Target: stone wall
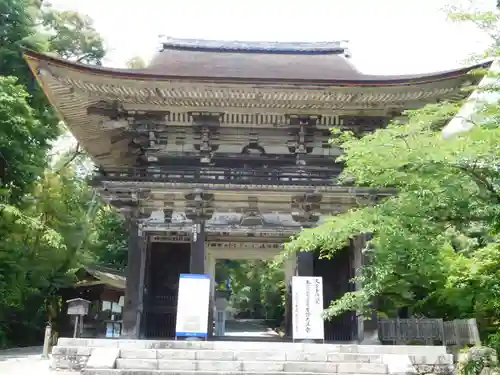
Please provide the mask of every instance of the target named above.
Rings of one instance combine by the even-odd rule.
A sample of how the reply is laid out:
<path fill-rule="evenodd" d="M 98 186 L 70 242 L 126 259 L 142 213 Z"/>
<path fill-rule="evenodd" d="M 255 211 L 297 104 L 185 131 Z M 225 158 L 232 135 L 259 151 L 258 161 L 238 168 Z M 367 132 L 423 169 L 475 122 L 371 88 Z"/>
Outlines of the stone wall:
<path fill-rule="evenodd" d="M 92 348 L 83 346 L 68 347 L 62 346 L 57 346 L 53 348 L 52 355 L 52 359 L 51 368 L 55 370 L 59 370 L 80 371 L 84 369 L 92 352 Z"/>

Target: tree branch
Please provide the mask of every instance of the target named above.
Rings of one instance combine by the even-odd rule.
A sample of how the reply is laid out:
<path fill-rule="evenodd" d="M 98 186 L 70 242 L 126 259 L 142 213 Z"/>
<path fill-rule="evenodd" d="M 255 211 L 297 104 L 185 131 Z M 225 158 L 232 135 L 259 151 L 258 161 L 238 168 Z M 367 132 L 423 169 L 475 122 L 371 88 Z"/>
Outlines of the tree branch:
<path fill-rule="evenodd" d="M 91 55 L 92 54 L 88 53 L 86 54 L 85 54 L 81 56 L 78 58 L 77 58 L 76 62 L 79 63 L 80 63 L 86 59 L 87 58 L 91 56 Z"/>
<path fill-rule="evenodd" d="M 459 166 L 457 165 L 456 167 L 461 170 L 463 171 L 473 179 L 478 186 L 483 186 L 486 190 L 492 194 L 495 199 L 496 203 L 500 204 L 500 192 L 497 191 L 492 183 L 486 178 L 472 168 L 468 168 L 464 166 Z"/>
<path fill-rule="evenodd" d="M 80 143 L 77 143 L 75 150 L 73 154 L 63 165 L 56 173 L 58 173 L 65 168 L 77 158 L 78 156 L 83 154 L 83 153 L 80 147 Z"/>
<path fill-rule="evenodd" d="M 485 188 L 489 193 L 493 195 L 496 203 L 500 204 L 500 193 L 490 181 L 486 178 L 476 171 L 476 168 L 471 168 L 464 165 L 448 163 L 433 161 L 431 164 L 437 165 L 443 167 L 449 167 L 454 168 L 462 172 L 471 177 L 474 182 L 480 187 Z M 420 166 L 420 168 L 425 168 L 425 164 L 419 164 L 406 164 L 404 167 L 413 166 Z"/>

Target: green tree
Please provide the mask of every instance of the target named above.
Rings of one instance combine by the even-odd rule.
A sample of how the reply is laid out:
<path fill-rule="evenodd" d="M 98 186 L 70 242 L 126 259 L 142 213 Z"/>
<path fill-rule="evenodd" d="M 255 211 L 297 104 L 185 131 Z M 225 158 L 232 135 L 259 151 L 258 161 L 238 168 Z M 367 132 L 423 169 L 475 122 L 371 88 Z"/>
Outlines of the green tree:
<path fill-rule="evenodd" d="M 361 207 L 334 217 L 324 225 L 305 231 L 288 246 L 292 250 L 321 248 L 323 255 L 328 256 L 345 245 L 348 239 L 361 233 L 372 232 L 371 248 L 365 250 L 371 256 L 371 265 L 364 268 L 362 293 L 356 293 L 360 297 L 365 296 L 365 302 L 382 293 L 387 293 L 396 305 L 404 306 L 409 302 L 414 301 L 417 294 L 427 294 L 428 290 L 433 288 L 432 282 L 440 273 L 442 248 L 458 234 L 463 235 L 471 223 L 483 226 L 492 226 L 499 209 L 495 203 L 497 191 L 489 191 L 489 176 L 496 172 L 489 167 L 496 157 L 495 144 L 498 140 L 498 130 L 494 128 L 478 128 L 466 135 L 444 141 L 439 130 L 434 128 L 434 124 L 451 116 L 454 112 L 452 104 L 430 106 L 423 110 L 409 113 L 409 121 L 407 125 L 394 124 L 358 139 L 351 138 L 342 144 L 345 154 L 340 158 L 347 164 L 342 177 L 354 179 L 358 185 L 380 188 L 397 188 L 397 194 L 373 206 Z M 345 297 L 333 305 L 341 310 L 355 308 L 358 301 Z"/>
<path fill-rule="evenodd" d="M 134 69 L 142 69 L 146 67 L 146 64 L 144 60 L 139 56 L 135 56 L 131 58 L 126 62 L 126 64 L 127 68 Z"/>
<path fill-rule="evenodd" d="M 14 77 L 0 77 L 0 185 L 4 190 L 4 199 L 18 201 L 27 191 L 43 170 L 46 159 L 46 152 L 48 145 L 47 133 L 36 116 L 35 112 L 29 105 L 27 92 L 19 85 Z"/>
<path fill-rule="evenodd" d="M 4 186 L 10 186 L 12 199 L 18 199 L 29 187 L 37 173 L 39 174 L 47 164 L 46 154 L 51 146 L 51 142 L 62 132 L 58 121 L 43 92 L 37 84 L 33 75 L 22 56 L 23 48 L 54 53 L 64 58 L 99 65 L 105 53 L 102 39 L 95 29 L 91 20 L 87 17 L 71 11 L 60 11 L 30 0 L 5 0 L 0 3 L 0 62 L 0 76 L 15 76 L 17 81 L 29 94 L 25 98 L 32 110 L 31 116 L 38 120 L 26 128 L 15 126 L 14 122 L 23 120 L 5 118 L 0 121 L 5 121 L 0 132 L 0 137 L 3 143 L 0 148 L 0 183 Z M 4 115 L 9 97 L 3 94 Z M 20 156 L 25 147 L 16 147 L 20 145 L 28 145 L 26 155 Z M 7 148 L 6 144 L 13 146 Z"/>
<path fill-rule="evenodd" d="M 38 174 L 42 172 L 47 162 L 45 155 L 50 146 L 50 141 L 56 138 L 59 133 L 58 122 L 49 106 L 45 96 L 36 83 L 34 78 L 27 65 L 22 58 L 22 47 L 26 47 L 39 50 L 43 48 L 43 44 L 40 38 L 36 38 L 35 21 L 32 16 L 30 2 L 23 0 L 5 0 L 0 3 L 0 36 L 2 40 L 0 44 L 0 73 L 2 77 L 1 118 L 2 125 L 0 131 L 0 186 L 4 189 L 9 189 L 10 199 L 17 202 L 28 189 Z M 7 80 L 6 76 L 15 77 L 15 82 L 22 87 L 13 87 L 13 78 Z M 12 102 L 12 108 L 9 107 Z"/>
<path fill-rule="evenodd" d="M 244 316 L 255 318 L 264 318 L 275 321 L 278 326 L 282 321 L 284 313 L 284 297 L 285 293 L 284 276 L 282 268 L 277 266 L 272 262 L 268 262 L 260 260 L 250 260 L 248 261 L 233 261 L 226 263 L 218 263 L 216 269 L 216 280 L 222 284 L 228 279 L 231 281 L 231 306 L 237 310 Z M 225 286 L 220 285 L 219 289 L 225 289 Z"/>
<path fill-rule="evenodd" d="M 72 164 L 65 159 L 56 163 L 53 169 L 49 168 L 47 154 L 52 142 L 60 133 L 60 125 L 43 93 L 22 57 L 22 47 L 39 51 L 57 53 L 65 57 L 86 62 L 99 63 L 104 53 L 101 40 L 92 27 L 89 20 L 70 12 L 60 12 L 29 0 L 5 0 L 0 3 L 0 117 L 0 346 L 21 343 L 25 345 L 37 343 L 43 332 L 42 328 L 48 318 L 56 321 L 60 304 L 56 293 L 58 288 L 71 280 L 71 270 L 83 262 L 90 261 L 96 257 L 90 252 L 89 234 L 93 229 L 93 220 L 99 205 L 95 195 L 89 190 L 83 176 L 76 174 Z"/>
<path fill-rule="evenodd" d="M 92 244 L 90 248 L 94 257 L 94 261 L 98 264 L 119 270 L 124 271 L 127 264 L 128 250 L 128 233 L 125 218 L 118 213 L 110 206 L 101 204 L 98 211 L 93 225 Z"/>
<path fill-rule="evenodd" d="M 47 169 L 35 184 L 32 193 L 25 197 L 19 211 L 7 205 L 1 213 L 0 228 L 0 267 L 3 278 L 0 288 L 0 333 L 4 333 L 4 341 L 18 339 L 27 344 L 36 342 L 40 329 L 34 330 L 35 325 L 39 328 L 48 319 L 56 323 L 59 307 L 57 289 L 71 281 L 71 270 L 90 256 L 85 253 L 88 232 L 92 222 L 97 202 L 91 198 L 91 193 L 82 179 L 77 177 L 73 169 L 67 168 L 54 172 Z"/>
<path fill-rule="evenodd" d="M 336 251 L 345 246 L 348 240 L 362 233 L 371 233 L 372 237 L 364 252 L 371 261 L 362 267 L 359 279 L 362 285 L 361 290 L 347 294 L 332 303 L 327 313 L 333 315 L 363 306 L 368 309 L 372 300 L 377 299 L 379 312 L 394 316 L 400 308 L 408 308 L 411 314 L 446 318 L 465 317 L 477 317 L 484 333 L 498 328 L 498 314 L 500 283 L 498 276 L 500 245 L 500 172 L 499 168 L 500 120 L 498 100 L 477 109 L 472 131 L 444 139 L 440 128 L 457 113 L 461 103 L 441 103 L 427 106 L 420 110 L 408 112 L 408 124 L 391 123 L 388 127 L 356 139 L 349 134 L 335 132 L 336 141 L 342 144 L 344 153 L 340 158 L 346 165 L 341 177 L 345 180 L 354 181 L 356 185 L 398 191 L 392 196 L 373 204 L 358 207 L 332 218 L 317 228 L 305 230 L 287 245 L 287 252 L 318 249 L 323 257 L 334 257 Z M 486 89 L 493 94 L 500 90 L 493 85 Z M 477 21 L 491 15 L 476 14 Z"/>
<path fill-rule="evenodd" d="M 74 11 L 59 11 L 48 5 L 40 7 L 40 15 L 41 21 L 47 32 L 48 48 L 50 51 L 65 59 L 82 63 L 101 65 L 102 61 L 106 53 L 102 37 L 97 31 L 94 26 L 91 18 Z"/>

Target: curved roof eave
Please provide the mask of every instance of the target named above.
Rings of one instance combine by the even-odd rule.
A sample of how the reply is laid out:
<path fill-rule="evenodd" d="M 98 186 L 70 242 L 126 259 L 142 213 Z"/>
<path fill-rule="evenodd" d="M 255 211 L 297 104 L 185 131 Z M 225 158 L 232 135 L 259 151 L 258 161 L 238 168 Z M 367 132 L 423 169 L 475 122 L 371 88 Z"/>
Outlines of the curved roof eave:
<path fill-rule="evenodd" d="M 94 75 L 99 75 L 123 79 L 136 80 L 142 80 L 167 81 L 171 80 L 207 83 L 262 84 L 275 84 L 280 83 L 284 84 L 330 86 L 401 86 L 416 85 L 451 79 L 463 76 L 475 69 L 485 68 L 489 68 L 492 63 L 491 60 L 486 61 L 463 68 L 432 73 L 424 74 L 398 75 L 362 75 L 360 79 L 354 80 L 346 80 L 342 79 L 328 80 L 285 79 L 218 77 L 192 76 L 176 76 L 150 73 L 147 69 L 126 69 L 103 67 L 83 64 L 76 62 L 71 62 L 58 57 L 51 56 L 47 54 L 25 49 L 23 54 L 28 63 L 32 60 L 52 64 L 64 68 Z"/>

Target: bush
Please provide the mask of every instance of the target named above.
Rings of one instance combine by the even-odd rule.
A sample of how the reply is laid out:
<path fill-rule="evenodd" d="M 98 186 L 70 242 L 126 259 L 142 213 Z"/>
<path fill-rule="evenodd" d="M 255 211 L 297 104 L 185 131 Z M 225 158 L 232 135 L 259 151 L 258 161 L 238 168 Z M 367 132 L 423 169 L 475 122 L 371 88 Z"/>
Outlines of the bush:
<path fill-rule="evenodd" d="M 457 367 L 457 375 L 481 375 L 498 374 L 498 364 L 497 353 L 495 349 L 488 347 L 473 347 L 465 350 L 460 353 L 458 366 Z"/>

